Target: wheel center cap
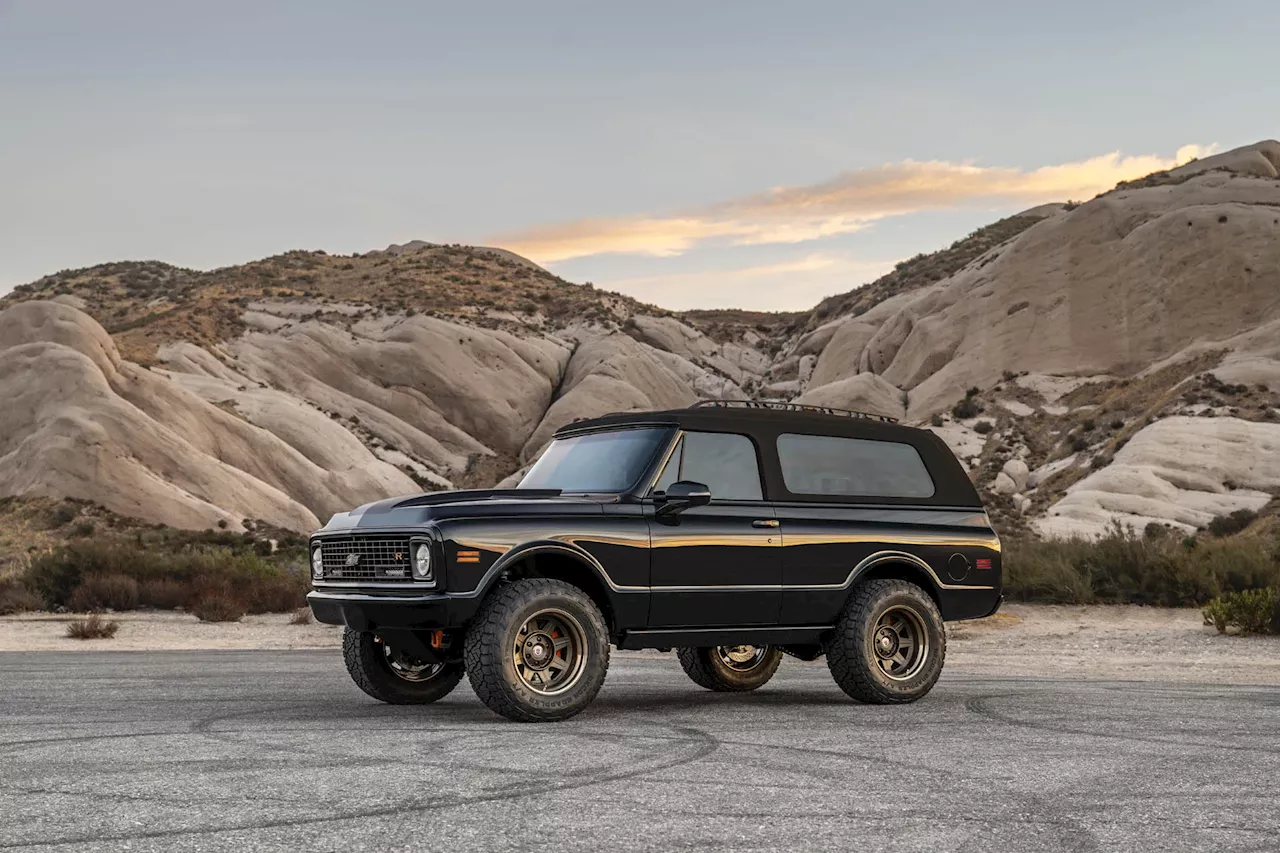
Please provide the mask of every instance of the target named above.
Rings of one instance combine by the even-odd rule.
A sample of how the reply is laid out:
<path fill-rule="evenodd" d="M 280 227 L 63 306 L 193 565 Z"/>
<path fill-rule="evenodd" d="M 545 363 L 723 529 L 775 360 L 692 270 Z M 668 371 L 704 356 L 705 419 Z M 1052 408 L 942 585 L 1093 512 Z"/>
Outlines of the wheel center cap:
<path fill-rule="evenodd" d="M 875 642 L 875 649 L 877 654 L 882 657 L 892 657 L 896 652 L 899 646 L 899 640 L 896 633 L 891 628 L 883 627 L 877 631 Z"/>
<path fill-rule="evenodd" d="M 530 667 L 537 670 L 544 669 L 549 665 L 553 656 L 554 646 L 550 637 L 540 633 L 530 635 L 523 643 L 523 654 L 524 662 Z"/>

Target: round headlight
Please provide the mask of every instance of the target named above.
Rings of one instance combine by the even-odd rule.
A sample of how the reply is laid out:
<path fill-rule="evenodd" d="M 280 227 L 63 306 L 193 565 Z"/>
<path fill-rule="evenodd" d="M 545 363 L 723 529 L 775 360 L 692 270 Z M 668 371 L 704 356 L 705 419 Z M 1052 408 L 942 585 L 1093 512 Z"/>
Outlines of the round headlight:
<path fill-rule="evenodd" d="M 324 572 L 322 550 L 320 547 L 316 547 L 311 553 L 311 565 L 313 576 L 318 579 L 323 578 Z"/>
<path fill-rule="evenodd" d="M 422 580 L 430 579 L 432 574 L 430 546 L 426 543 L 420 543 L 416 545 L 413 554 L 413 569 L 415 577 Z"/>

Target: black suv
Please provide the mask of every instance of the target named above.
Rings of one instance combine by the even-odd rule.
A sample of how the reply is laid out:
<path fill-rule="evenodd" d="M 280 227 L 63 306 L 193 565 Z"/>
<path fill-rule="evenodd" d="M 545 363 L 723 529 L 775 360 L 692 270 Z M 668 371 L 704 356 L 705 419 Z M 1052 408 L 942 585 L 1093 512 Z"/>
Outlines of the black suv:
<path fill-rule="evenodd" d="M 943 621 L 983 617 L 995 612 L 1001 601 L 1000 543 L 964 469 L 937 435 L 875 416 L 787 404 L 710 401 L 682 410 L 608 415 L 563 427 L 516 489 L 442 492 L 376 502 L 334 517 L 311 539 L 312 611 L 320 622 L 345 625 L 344 656 L 349 672 L 365 693 L 388 703 L 428 703 L 447 695 L 466 673 L 480 700 L 501 715 L 524 722 L 567 719 L 589 705 L 605 679 L 611 644 L 623 649 L 674 649 L 691 680 L 713 691 L 749 691 L 767 683 L 785 654 L 809 661 L 825 654 L 834 680 L 851 698 L 872 703 L 907 703 L 926 695 L 941 674 L 945 652 Z"/>

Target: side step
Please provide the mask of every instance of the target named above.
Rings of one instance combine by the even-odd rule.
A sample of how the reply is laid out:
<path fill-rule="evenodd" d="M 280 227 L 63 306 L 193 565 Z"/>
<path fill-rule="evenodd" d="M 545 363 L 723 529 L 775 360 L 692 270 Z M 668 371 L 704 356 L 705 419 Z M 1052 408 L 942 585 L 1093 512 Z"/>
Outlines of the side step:
<path fill-rule="evenodd" d="M 682 628 L 626 631 L 617 646 L 621 649 L 635 650 L 644 649 L 665 649 L 688 646 L 699 647 L 745 644 L 760 645 L 799 645 L 820 643 L 822 636 L 834 629 L 832 625 L 787 627 L 771 627 L 753 626 L 704 628 L 700 629 Z"/>

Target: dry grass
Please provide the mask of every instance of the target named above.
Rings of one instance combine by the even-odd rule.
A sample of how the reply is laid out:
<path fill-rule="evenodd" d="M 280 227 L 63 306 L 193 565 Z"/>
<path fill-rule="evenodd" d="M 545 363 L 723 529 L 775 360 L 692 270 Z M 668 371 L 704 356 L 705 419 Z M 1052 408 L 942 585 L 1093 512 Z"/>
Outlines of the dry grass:
<path fill-rule="evenodd" d="M 43 603 L 40 598 L 21 581 L 13 578 L 0 579 L 0 616 L 36 611 L 41 610 Z"/>
<path fill-rule="evenodd" d="M 140 599 L 138 582 L 134 578 L 121 574 L 86 576 L 68 598 L 66 605 L 70 610 L 77 612 L 87 612 L 105 609 L 116 611 L 128 611 L 137 609 Z"/>
<path fill-rule="evenodd" d="M 65 636 L 72 639 L 88 640 L 97 639 L 109 639 L 115 637 L 120 625 L 114 621 L 107 621 L 100 614 L 94 613 L 82 618 L 73 620 L 68 623 Z"/>
<path fill-rule="evenodd" d="M 1015 538 L 1006 542 L 1004 558 L 1005 594 L 1013 600 L 1068 604 L 1142 604 L 1174 607 L 1202 605 L 1225 593 L 1280 586 L 1280 543 L 1252 535 L 1200 539 L 1170 535 L 1141 536 L 1118 526 L 1096 541 L 1080 539 L 1042 541 Z"/>
<path fill-rule="evenodd" d="M 313 619 L 311 610 L 307 607 L 303 607 L 296 611 L 289 621 L 289 625 L 308 625 L 312 623 Z"/>
<path fill-rule="evenodd" d="M 214 593 L 202 595 L 192 607 L 192 612 L 201 622 L 239 622 L 246 613 L 245 605 L 235 597 Z"/>

